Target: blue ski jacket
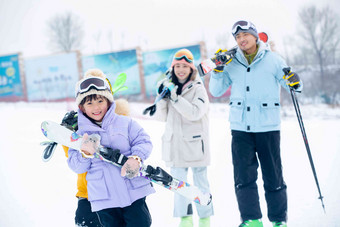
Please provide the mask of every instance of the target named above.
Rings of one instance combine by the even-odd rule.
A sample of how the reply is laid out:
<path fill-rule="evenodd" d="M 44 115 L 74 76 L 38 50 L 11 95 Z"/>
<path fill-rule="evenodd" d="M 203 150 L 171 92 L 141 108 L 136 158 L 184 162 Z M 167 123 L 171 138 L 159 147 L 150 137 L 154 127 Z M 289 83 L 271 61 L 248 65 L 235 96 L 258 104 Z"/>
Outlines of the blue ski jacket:
<path fill-rule="evenodd" d="M 271 51 L 267 45 L 260 40 L 258 52 L 251 64 L 249 65 L 244 55 L 242 50 L 238 48 L 234 58 L 228 65 L 224 67 L 224 71 L 220 73 L 212 72 L 209 84 L 210 91 L 213 96 L 218 97 L 224 94 L 231 85 L 230 107 L 229 118 L 231 130 L 235 130 L 249 132 L 263 132 L 280 130 L 280 85 L 289 92 L 289 88 L 286 82 L 283 78 L 284 72 L 281 70 L 287 66 L 283 59 L 276 53 Z M 303 86 L 301 81 L 301 85 L 297 91 L 301 91 Z"/>

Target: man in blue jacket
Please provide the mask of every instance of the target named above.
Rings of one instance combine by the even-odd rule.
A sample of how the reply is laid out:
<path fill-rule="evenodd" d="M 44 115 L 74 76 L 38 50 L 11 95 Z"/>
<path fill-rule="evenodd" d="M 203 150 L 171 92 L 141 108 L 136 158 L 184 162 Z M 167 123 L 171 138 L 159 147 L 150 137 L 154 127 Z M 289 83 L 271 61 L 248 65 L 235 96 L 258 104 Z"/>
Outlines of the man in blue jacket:
<path fill-rule="evenodd" d="M 286 185 L 283 178 L 280 151 L 280 85 L 289 91 L 290 87 L 298 91 L 302 91 L 302 84 L 298 75 L 292 72 L 284 76 L 283 69 L 288 66 L 279 55 L 270 51 L 269 47 L 259 40 L 256 28 L 250 21 L 237 21 L 232 28 L 232 33 L 238 45 L 237 50 L 233 58 L 228 57 L 222 58 L 216 54 L 217 60 L 221 62 L 214 70 L 210 78 L 209 87 L 211 94 L 216 97 L 222 96 L 231 85 L 230 108 L 229 118 L 232 137 L 232 154 L 234 170 L 234 185 L 242 222 L 240 226 L 257 227 L 263 227 L 257 185 L 257 170 L 260 162 L 262 172 L 269 219 L 275 226 L 287 226 L 287 200 Z"/>

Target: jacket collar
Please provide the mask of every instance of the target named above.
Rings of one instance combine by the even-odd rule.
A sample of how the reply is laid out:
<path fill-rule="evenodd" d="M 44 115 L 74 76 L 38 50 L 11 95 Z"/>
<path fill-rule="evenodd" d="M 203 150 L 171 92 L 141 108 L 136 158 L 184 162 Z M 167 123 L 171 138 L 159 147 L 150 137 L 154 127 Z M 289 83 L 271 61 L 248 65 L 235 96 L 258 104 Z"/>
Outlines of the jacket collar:
<path fill-rule="evenodd" d="M 182 91 L 182 95 L 186 93 L 193 88 L 194 84 L 201 82 L 202 84 L 202 80 L 201 79 L 197 74 L 196 77 L 194 80 L 190 80 L 183 86 Z"/>
<path fill-rule="evenodd" d="M 263 58 L 266 52 L 270 51 L 270 50 L 269 46 L 261 41 L 259 41 L 258 44 L 259 45 L 257 54 L 254 58 L 251 64 L 251 65 Z M 238 47 L 237 49 L 236 58 L 241 61 L 241 63 L 247 66 L 249 65 L 247 60 L 246 59 L 242 50 Z"/>

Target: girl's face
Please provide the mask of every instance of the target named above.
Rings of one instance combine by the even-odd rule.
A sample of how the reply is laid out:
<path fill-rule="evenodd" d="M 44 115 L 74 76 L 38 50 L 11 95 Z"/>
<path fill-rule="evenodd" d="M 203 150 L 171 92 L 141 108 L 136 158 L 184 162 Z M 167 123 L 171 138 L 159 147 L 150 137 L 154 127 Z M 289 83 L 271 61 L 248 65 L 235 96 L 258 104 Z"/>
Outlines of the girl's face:
<path fill-rule="evenodd" d="M 83 107 L 81 110 L 89 117 L 95 121 L 102 121 L 109 107 L 109 103 L 108 103 L 107 99 L 102 96 L 97 95 L 96 99 L 88 100 L 84 103 Z"/>
<path fill-rule="evenodd" d="M 189 76 L 191 72 L 191 67 L 186 64 L 182 63 L 178 63 L 174 65 L 174 72 L 179 82 L 182 83 L 186 81 L 186 80 Z"/>
<path fill-rule="evenodd" d="M 257 48 L 256 43 L 257 38 L 249 33 L 243 32 L 241 32 L 236 35 L 236 41 L 241 50 L 242 50 L 248 54 L 251 54 L 255 52 Z"/>

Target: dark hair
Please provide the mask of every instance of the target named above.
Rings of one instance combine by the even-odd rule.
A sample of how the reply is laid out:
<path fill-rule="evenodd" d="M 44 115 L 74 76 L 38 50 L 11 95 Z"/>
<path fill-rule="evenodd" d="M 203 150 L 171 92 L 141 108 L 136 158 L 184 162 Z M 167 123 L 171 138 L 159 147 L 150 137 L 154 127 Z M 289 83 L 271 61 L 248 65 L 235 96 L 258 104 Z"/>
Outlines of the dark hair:
<path fill-rule="evenodd" d="M 109 105 L 110 103 L 110 101 L 104 96 L 96 94 L 93 94 L 86 96 L 80 103 L 79 105 L 82 106 L 86 103 L 85 102 L 99 99 L 100 98 L 106 99 Z"/>
<path fill-rule="evenodd" d="M 192 68 L 191 71 L 188 77 L 184 83 L 183 84 L 179 82 L 177 77 L 176 76 L 174 72 L 174 66 L 171 72 L 171 79 L 172 83 L 173 83 L 178 86 L 177 92 L 176 93 L 177 95 L 181 95 L 182 89 L 184 84 L 185 84 L 191 79 L 193 72 Z"/>

